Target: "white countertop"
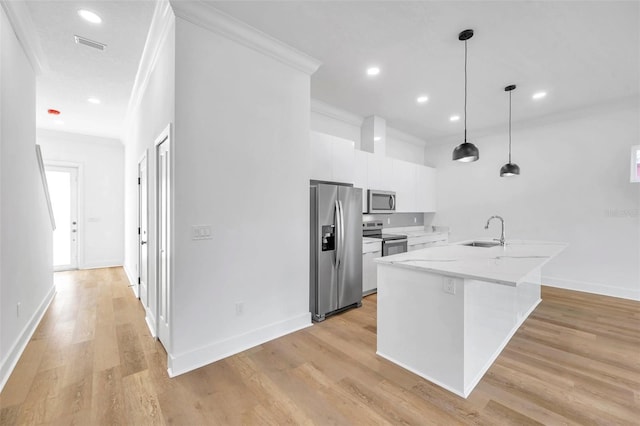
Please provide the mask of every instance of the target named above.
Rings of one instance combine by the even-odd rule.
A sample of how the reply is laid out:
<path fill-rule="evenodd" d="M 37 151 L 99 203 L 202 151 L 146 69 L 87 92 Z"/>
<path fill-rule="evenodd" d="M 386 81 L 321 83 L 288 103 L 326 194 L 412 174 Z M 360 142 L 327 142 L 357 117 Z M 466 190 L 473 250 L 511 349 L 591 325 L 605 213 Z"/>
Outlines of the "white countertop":
<path fill-rule="evenodd" d="M 466 241 L 442 246 L 423 249 L 375 259 L 376 263 L 445 275 L 479 280 L 514 286 L 523 280 L 530 273 L 543 265 L 567 247 L 567 243 L 537 241 L 508 240 L 506 246 L 484 247 L 475 247 L 460 245 Z M 491 241 L 479 239 L 472 241 Z"/>

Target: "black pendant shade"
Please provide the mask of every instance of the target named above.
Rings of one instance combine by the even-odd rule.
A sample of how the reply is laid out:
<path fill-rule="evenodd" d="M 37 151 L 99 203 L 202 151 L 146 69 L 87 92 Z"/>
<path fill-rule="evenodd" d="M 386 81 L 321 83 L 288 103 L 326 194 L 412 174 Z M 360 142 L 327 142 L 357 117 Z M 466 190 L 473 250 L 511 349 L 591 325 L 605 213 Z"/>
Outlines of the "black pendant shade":
<path fill-rule="evenodd" d="M 509 92 L 509 158 L 508 163 L 502 166 L 500 170 L 500 177 L 506 177 L 515 176 L 520 174 L 520 169 L 518 165 L 512 162 L 511 157 L 511 92 L 516 89 L 516 85 L 510 85 L 505 87 L 505 91 Z"/>
<path fill-rule="evenodd" d="M 454 149 L 452 158 L 456 161 L 465 162 L 472 162 L 478 160 L 479 156 L 479 151 L 477 147 L 473 144 L 465 141 Z"/>
<path fill-rule="evenodd" d="M 500 176 L 502 177 L 506 177 L 518 175 L 520 174 L 520 169 L 518 165 L 513 163 L 508 163 L 504 165 L 503 165 L 500 170 Z"/>
<path fill-rule="evenodd" d="M 473 143 L 467 142 L 467 128 L 466 121 L 467 99 L 467 40 L 471 38 L 474 33 L 472 29 L 468 29 L 459 33 L 459 40 L 465 42 L 465 59 L 464 74 L 465 78 L 464 95 L 464 142 L 455 148 L 452 155 L 452 159 L 455 161 L 466 162 L 472 162 L 479 159 L 479 150 Z"/>

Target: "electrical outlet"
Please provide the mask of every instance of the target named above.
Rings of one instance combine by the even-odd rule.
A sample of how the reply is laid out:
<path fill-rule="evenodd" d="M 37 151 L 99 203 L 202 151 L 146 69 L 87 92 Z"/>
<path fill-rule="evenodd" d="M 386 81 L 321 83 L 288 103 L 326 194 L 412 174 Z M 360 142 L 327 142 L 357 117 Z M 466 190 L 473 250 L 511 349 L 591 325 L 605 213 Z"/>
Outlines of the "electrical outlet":
<path fill-rule="evenodd" d="M 414 217 L 414 223 L 417 223 L 417 217 Z"/>
<path fill-rule="evenodd" d="M 244 311 L 244 303 L 242 302 L 237 302 L 235 305 L 236 316 L 240 316 L 243 315 Z"/>
<path fill-rule="evenodd" d="M 455 295 L 456 291 L 455 279 L 450 277 L 444 277 L 443 280 L 443 291 L 446 293 L 450 294 Z"/>
<path fill-rule="evenodd" d="M 20 316 L 20 310 L 21 304 L 19 301 L 17 304 L 16 312 L 18 319 Z"/>
<path fill-rule="evenodd" d="M 387 220 L 387 224 L 390 224 L 390 217 L 388 217 Z"/>

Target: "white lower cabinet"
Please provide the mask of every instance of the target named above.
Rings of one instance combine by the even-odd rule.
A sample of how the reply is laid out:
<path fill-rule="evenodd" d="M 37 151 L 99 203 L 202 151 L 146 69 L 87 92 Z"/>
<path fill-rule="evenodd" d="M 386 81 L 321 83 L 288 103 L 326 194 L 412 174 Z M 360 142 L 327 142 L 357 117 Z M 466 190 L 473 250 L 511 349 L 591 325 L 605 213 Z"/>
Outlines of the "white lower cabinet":
<path fill-rule="evenodd" d="M 377 268 L 374 259 L 377 258 L 382 257 L 382 249 L 380 241 L 370 242 L 363 241 L 363 259 L 362 263 L 363 269 L 362 277 L 363 285 L 363 296 L 376 292 L 377 288 Z"/>

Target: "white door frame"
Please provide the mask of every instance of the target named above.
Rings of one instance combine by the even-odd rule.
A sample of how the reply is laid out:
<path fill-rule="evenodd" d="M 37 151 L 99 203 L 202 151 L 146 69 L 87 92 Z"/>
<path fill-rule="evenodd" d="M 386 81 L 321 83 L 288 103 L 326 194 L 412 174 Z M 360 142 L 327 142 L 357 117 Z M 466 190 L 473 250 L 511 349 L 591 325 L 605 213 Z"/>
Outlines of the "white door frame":
<path fill-rule="evenodd" d="M 138 283 L 133 287 L 137 289 L 137 295 L 146 311 L 149 309 L 149 293 L 148 289 L 149 283 L 148 265 L 149 261 L 149 234 L 148 230 L 149 226 L 149 199 L 148 192 L 149 188 L 148 181 L 148 171 L 147 150 L 145 149 L 144 153 L 141 157 L 138 163 L 138 263 L 137 267 Z M 146 252 L 146 264 L 143 266 L 143 253 Z M 142 217 L 146 214 L 146 218 Z"/>
<path fill-rule="evenodd" d="M 154 283 L 156 291 L 156 323 L 157 335 L 169 355 L 171 351 L 171 333 L 173 312 L 172 305 L 172 290 L 173 274 L 172 261 L 173 243 L 172 239 L 173 219 L 173 183 L 172 175 L 173 171 L 172 138 L 172 126 L 170 122 L 155 141 L 156 183 L 155 187 L 156 227 L 156 278 Z M 162 158 L 160 153 L 164 146 L 167 151 L 168 157 L 166 165 L 167 177 L 166 197 L 162 197 Z M 163 207 L 166 215 L 165 224 L 165 229 L 163 229 Z M 166 309 L 164 309 L 163 303 L 166 303 Z M 165 206 L 161 205 L 165 199 Z M 163 254 L 165 260 L 163 264 Z"/>
<path fill-rule="evenodd" d="M 75 265 L 73 265 L 73 258 L 71 262 L 71 268 L 53 268 L 57 271 L 71 269 L 83 269 L 84 267 L 84 218 L 84 171 L 83 164 L 73 162 L 50 160 L 44 161 L 45 171 L 54 170 L 75 169 L 76 177 L 75 191 L 76 195 L 75 197 L 76 201 L 75 206 L 76 210 L 75 214 L 77 223 L 76 226 L 76 244 Z M 72 191 L 74 189 L 72 184 Z"/>

